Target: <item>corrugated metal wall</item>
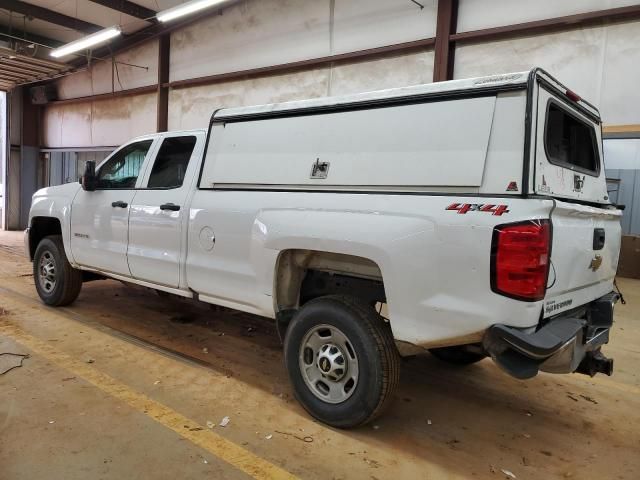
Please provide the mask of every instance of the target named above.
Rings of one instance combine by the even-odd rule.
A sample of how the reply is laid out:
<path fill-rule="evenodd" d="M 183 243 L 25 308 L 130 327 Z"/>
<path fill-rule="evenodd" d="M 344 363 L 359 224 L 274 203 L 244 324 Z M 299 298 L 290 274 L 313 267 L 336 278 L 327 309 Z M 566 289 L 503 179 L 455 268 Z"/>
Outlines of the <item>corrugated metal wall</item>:
<path fill-rule="evenodd" d="M 640 139 L 605 139 L 604 144 L 604 149 L 606 172 L 608 183 L 609 194 L 612 201 L 617 204 L 625 205 L 622 222 L 623 235 L 640 235 Z"/>

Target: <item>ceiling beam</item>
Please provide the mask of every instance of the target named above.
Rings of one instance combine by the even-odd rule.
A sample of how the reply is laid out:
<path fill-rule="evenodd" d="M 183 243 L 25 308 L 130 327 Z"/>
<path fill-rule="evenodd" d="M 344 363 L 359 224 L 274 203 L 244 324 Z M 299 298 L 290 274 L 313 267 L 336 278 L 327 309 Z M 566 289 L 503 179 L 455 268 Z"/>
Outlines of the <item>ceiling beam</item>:
<path fill-rule="evenodd" d="M 40 74 L 44 75 L 49 74 L 56 73 L 61 69 L 55 69 L 38 65 L 30 64 L 20 61 L 22 60 L 15 59 L 15 60 L 3 57 L 0 53 L 0 67 L 5 66 L 12 68 L 17 67 L 28 70 L 35 74 Z"/>
<path fill-rule="evenodd" d="M 90 1 L 120 12 L 128 15 L 134 17 L 152 22 L 156 22 L 155 16 L 157 12 L 127 0 L 90 0 Z"/>
<path fill-rule="evenodd" d="M 63 42 L 39 35 L 20 30 L 19 28 L 10 29 L 4 25 L 0 25 L 0 38 L 4 37 L 8 39 L 20 40 L 29 43 L 34 43 L 43 46 L 47 46 L 52 48 L 56 48 L 64 44 Z"/>
<path fill-rule="evenodd" d="M 49 72 L 44 72 L 32 69 L 19 62 L 13 64 L 4 61 L 0 57 L 0 71 L 4 69 L 18 73 L 27 75 L 35 77 L 44 76 Z"/>
<path fill-rule="evenodd" d="M 85 33 L 93 33 L 102 29 L 101 26 L 65 15 L 39 6 L 17 0 L 0 0 L 0 8 L 38 19 L 67 28 Z"/>

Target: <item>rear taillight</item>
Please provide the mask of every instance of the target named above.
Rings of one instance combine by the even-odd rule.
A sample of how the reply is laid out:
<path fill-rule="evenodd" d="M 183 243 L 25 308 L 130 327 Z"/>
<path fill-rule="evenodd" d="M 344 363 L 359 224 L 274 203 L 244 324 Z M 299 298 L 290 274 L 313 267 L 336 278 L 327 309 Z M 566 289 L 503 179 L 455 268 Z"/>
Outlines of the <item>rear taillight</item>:
<path fill-rule="evenodd" d="M 491 287 L 494 292 L 517 299 L 527 301 L 536 301 L 544 299 L 549 268 L 549 264 L 551 236 L 551 227 L 548 220 L 536 220 L 526 222 L 501 225 L 494 228 L 491 256 Z"/>

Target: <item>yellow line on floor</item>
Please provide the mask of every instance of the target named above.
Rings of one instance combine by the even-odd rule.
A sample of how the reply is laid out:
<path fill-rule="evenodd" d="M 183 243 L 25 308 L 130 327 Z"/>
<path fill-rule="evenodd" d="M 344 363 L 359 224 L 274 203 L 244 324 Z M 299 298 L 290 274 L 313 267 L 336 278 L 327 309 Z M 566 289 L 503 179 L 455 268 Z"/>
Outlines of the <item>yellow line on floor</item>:
<path fill-rule="evenodd" d="M 10 337 L 36 354 L 83 379 L 115 398 L 124 402 L 132 408 L 149 417 L 220 459 L 256 479 L 295 479 L 295 476 L 219 435 L 185 416 L 137 391 L 79 360 L 59 351 L 16 326 L 5 322 L 0 325 L 0 334 Z"/>

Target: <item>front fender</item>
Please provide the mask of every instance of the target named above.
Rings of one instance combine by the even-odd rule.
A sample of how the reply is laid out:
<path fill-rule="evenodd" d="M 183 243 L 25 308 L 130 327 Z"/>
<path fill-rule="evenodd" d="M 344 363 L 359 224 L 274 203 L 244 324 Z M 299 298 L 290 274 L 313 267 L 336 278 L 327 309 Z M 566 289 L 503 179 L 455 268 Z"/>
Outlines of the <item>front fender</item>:
<path fill-rule="evenodd" d="M 70 242 L 71 208 L 73 199 L 81 187 L 76 183 L 68 184 L 46 188 L 39 190 L 33 195 L 29 218 L 29 226 L 32 226 L 33 219 L 37 217 L 42 217 L 55 218 L 60 222 L 63 240 L 64 248 L 70 263 L 75 266 L 75 260 L 73 259 Z"/>

